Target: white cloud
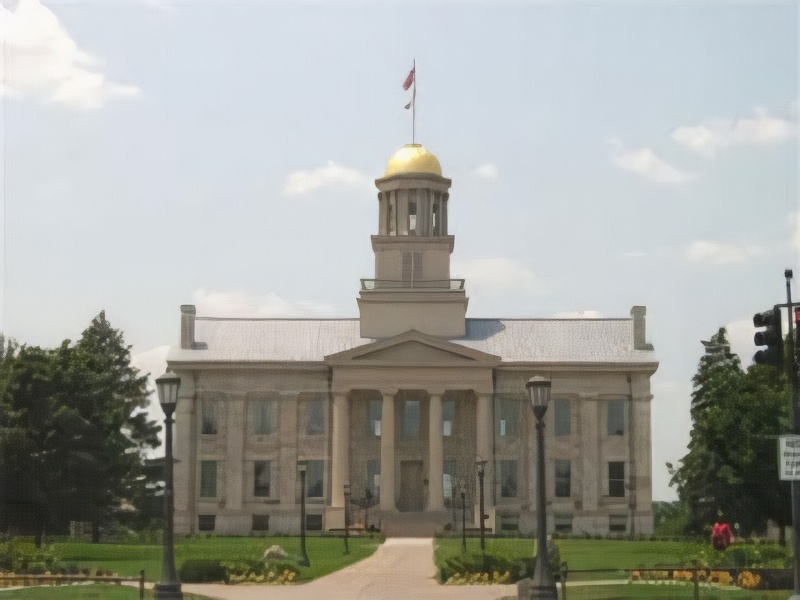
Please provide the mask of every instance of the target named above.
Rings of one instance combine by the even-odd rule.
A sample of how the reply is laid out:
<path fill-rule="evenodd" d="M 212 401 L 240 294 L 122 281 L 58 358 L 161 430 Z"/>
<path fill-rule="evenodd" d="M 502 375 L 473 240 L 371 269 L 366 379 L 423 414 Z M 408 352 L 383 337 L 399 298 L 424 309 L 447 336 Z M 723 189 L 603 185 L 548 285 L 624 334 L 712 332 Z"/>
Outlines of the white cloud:
<path fill-rule="evenodd" d="M 580 311 L 566 311 L 555 313 L 552 318 L 561 319 L 595 319 L 602 318 L 601 312 L 594 310 L 582 310 Z"/>
<path fill-rule="evenodd" d="M 653 500 L 673 500 L 677 498 L 677 490 L 669 486 L 670 476 L 666 467 L 667 461 L 678 467 L 680 461 L 687 453 L 692 425 L 690 411 L 692 384 L 688 377 L 685 381 L 665 380 L 658 373 L 652 378 L 651 387 L 653 396 L 652 407 L 652 423 L 669 424 L 652 428 Z"/>
<path fill-rule="evenodd" d="M 265 318 L 298 317 L 311 317 L 332 316 L 335 308 L 307 300 L 287 301 L 274 293 L 270 293 L 263 296 L 256 296 L 243 292 L 209 292 L 204 289 L 198 289 L 194 295 L 194 299 L 198 314 L 205 316 L 222 317 Z"/>
<path fill-rule="evenodd" d="M 325 167 L 313 169 L 294 171 L 288 174 L 285 187 L 285 193 L 291 195 L 301 194 L 319 188 L 342 184 L 351 186 L 372 188 L 372 179 L 357 170 L 338 165 L 330 160 Z"/>
<path fill-rule="evenodd" d="M 110 82 L 98 69 L 101 65 L 97 60 L 81 50 L 60 23 L 55 15 L 38 0 L 20 0 L 15 10 L 0 5 L 0 42 L 2 49 L 0 59 L 0 73 L 3 84 L 3 95 L 10 97 L 32 95 L 73 108 L 84 109 L 101 108 L 110 97 L 131 97 L 141 93 L 138 87 Z"/>
<path fill-rule="evenodd" d="M 741 243 L 728 244 L 713 242 L 702 240 L 698 240 L 690 244 L 687 248 L 684 255 L 686 259 L 692 262 L 702 262 L 717 265 L 722 265 L 740 263 L 744 262 L 751 257 L 763 253 L 762 249 L 758 247 Z"/>
<path fill-rule="evenodd" d="M 470 292 L 476 296 L 485 295 L 539 295 L 544 287 L 537 277 L 519 261 L 507 258 L 487 258 L 468 260 L 453 260 L 451 270 L 453 277 L 466 279 Z"/>
<path fill-rule="evenodd" d="M 478 167 L 473 170 L 473 174 L 483 178 L 490 179 L 496 179 L 498 176 L 498 171 L 496 166 L 492 164 L 486 164 Z"/>
<path fill-rule="evenodd" d="M 609 140 L 609 144 L 615 148 L 615 155 L 612 160 L 617 166 L 634 172 L 646 179 L 657 183 L 682 184 L 695 180 L 696 176 L 692 173 L 679 170 L 660 159 L 651 149 L 646 147 L 638 150 L 624 151 L 619 140 Z"/>
<path fill-rule="evenodd" d="M 754 339 L 755 329 L 752 320 L 747 320 L 737 321 L 727 324 L 726 328 L 732 352 L 738 355 L 742 364 L 745 368 L 752 362 L 752 358 L 757 349 L 754 345 Z"/>
<path fill-rule="evenodd" d="M 721 119 L 709 120 L 695 126 L 683 126 L 676 129 L 671 136 L 674 141 L 691 151 L 707 157 L 714 157 L 719 149 L 735 146 L 762 146 L 779 143 L 796 135 L 797 129 L 796 125 L 793 121 L 770 116 L 763 110 L 759 110 L 754 118 L 748 118 L 725 120 Z"/>
<path fill-rule="evenodd" d="M 166 358 L 170 346 L 164 345 L 136 354 L 131 357 L 131 364 L 140 371 L 141 375 L 148 375 L 149 387 L 150 393 L 148 405 L 144 410 L 148 415 L 149 419 L 157 421 L 159 424 L 163 423 L 164 416 L 159 403 L 156 391 L 155 379 L 164 373 L 166 369 Z M 163 445 L 157 450 L 149 450 L 144 454 L 149 458 L 163 455 Z M 159 436 L 163 443 L 164 432 L 162 427 Z"/>

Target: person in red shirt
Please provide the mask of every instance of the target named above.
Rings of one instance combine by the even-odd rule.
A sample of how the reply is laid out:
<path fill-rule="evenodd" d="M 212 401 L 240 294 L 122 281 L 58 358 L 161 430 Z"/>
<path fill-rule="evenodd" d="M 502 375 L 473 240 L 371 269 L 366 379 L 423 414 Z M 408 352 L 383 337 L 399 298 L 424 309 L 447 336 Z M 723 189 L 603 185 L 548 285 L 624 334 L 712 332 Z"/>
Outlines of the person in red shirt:
<path fill-rule="evenodd" d="M 712 544 L 715 549 L 721 551 L 726 549 L 731 544 L 733 537 L 730 527 L 727 523 L 722 523 L 716 522 L 712 529 Z"/>

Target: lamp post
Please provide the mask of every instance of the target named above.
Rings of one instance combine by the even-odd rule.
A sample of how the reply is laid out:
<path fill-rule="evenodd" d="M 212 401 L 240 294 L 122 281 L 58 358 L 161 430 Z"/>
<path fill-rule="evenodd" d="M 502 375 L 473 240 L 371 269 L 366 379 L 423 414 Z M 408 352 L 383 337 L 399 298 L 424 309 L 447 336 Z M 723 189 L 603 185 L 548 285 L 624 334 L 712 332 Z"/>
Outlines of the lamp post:
<path fill-rule="evenodd" d="M 160 403 L 165 416 L 165 452 L 164 475 L 165 479 L 163 547 L 162 558 L 162 582 L 155 584 L 155 599 L 160 600 L 181 600 L 183 596 L 181 590 L 181 584 L 175 568 L 174 545 L 173 533 L 174 527 L 173 519 L 174 513 L 173 477 L 172 426 L 174 422 L 173 415 L 176 407 L 181 378 L 168 371 L 156 379 L 156 384 Z"/>
<path fill-rule="evenodd" d="M 301 557 L 297 564 L 304 566 L 310 566 L 310 562 L 306 550 L 306 522 L 305 499 L 307 461 L 298 461 L 298 472 L 300 477 L 301 487 L 301 495 L 300 499 L 301 507 Z"/>
<path fill-rule="evenodd" d="M 465 481 L 462 479 L 460 482 L 460 492 L 462 507 L 462 549 L 463 553 L 466 553 L 466 533 L 465 522 L 466 524 L 465 516 L 466 512 L 465 507 Z"/>
<path fill-rule="evenodd" d="M 486 519 L 484 503 L 484 481 L 486 460 L 482 460 L 481 457 L 477 457 L 476 460 L 477 471 L 479 482 L 479 513 L 480 535 L 480 545 L 482 554 L 485 553 L 485 517 Z"/>
<path fill-rule="evenodd" d="M 536 422 L 538 455 L 537 460 L 537 552 L 534 575 L 528 586 L 519 586 L 520 596 L 527 600 L 532 599 L 558 600 L 557 592 L 555 583 L 549 571 L 547 545 L 546 525 L 545 458 L 544 429 L 545 425 L 543 420 L 549 404 L 551 389 L 551 381 L 543 377 L 538 376 L 530 378 L 526 385 Z M 523 587 L 528 587 L 528 591 L 522 596 Z"/>
<path fill-rule="evenodd" d="M 351 491 L 350 490 L 350 484 L 345 482 L 344 486 L 344 504 L 345 502 L 344 511 L 345 539 L 345 554 L 349 554 L 349 507 Z"/>

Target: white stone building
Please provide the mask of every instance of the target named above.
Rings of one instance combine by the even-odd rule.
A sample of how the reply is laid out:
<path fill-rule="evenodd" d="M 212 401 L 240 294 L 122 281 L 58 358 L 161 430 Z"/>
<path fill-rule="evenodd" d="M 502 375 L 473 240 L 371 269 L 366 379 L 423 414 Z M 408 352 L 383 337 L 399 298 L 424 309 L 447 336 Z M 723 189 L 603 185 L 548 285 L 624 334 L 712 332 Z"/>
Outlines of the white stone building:
<path fill-rule="evenodd" d="M 359 527 L 373 525 L 390 532 L 425 532 L 462 526 L 461 490 L 465 494 L 467 527 L 477 527 L 479 487 L 475 459 L 486 460 L 485 490 L 486 526 L 495 531 L 531 533 L 535 526 L 534 420 L 524 385 L 535 374 L 552 379 L 552 401 L 546 416 L 548 529 L 576 533 L 652 533 L 650 379 L 658 365 L 645 336 L 645 307 L 633 306 L 628 319 L 466 319 L 465 281 L 450 278 L 450 257 L 455 240 L 448 230 L 450 180 L 442 177 L 438 160 L 420 145 L 407 145 L 390 158 L 385 175 L 377 181 L 380 225 L 371 239 L 376 261 L 374 279 L 362 279 L 356 319 L 243 319 L 196 316 L 194 306 L 181 306 L 181 343 L 168 354 L 168 366 L 182 378 L 176 421 L 176 532 L 185 534 L 206 531 L 228 534 L 298 533 L 300 524 L 298 461 L 307 461 L 307 526 L 311 531 L 343 528 L 346 482 L 351 488 L 350 522 Z"/>

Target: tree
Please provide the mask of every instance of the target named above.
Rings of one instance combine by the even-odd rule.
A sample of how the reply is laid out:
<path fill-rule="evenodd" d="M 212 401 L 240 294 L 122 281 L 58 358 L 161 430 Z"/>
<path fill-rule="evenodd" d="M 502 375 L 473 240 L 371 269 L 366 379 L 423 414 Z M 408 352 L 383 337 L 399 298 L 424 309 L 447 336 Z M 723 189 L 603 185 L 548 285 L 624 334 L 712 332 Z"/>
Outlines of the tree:
<path fill-rule="evenodd" d="M 709 341 L 704 341 L 705 351 L 693 380 L 691 414 L 693 422 L 688 452 L 677 469 L 668 464 L 673 476 L 671 484 L 677 486 L 680 499 L 689 509 L 688 530 L 695 532 L 707 531 L 715 521 L 723 520 L 739 524 L 741 532 L 745 534 L 763 530 L 768 519 L 774 520 L 782 529 L 791 521 L 788 488 L 778 479 L 776 435 L 788 431 L 790 400 L 788 382 L 784 374 L 773 367 L 754 365 L 743 371 L 738 357 L 730 351 L 725 329 L 721 328 Z"/>
<path fill-rule="evenodd" d="M 67 533 L 70 521 L 91 521 L 94 541 L 98 540 L 101 526 L 117 518 L 128 500 L 142 496 L 140 488 L 145 486 L 142 450 L 157 447 L 159 426 L 143 412 L 148 400 L 147 378 L 130 365 L 130 352 L 118 330 L 113 329 L 101 311 L 74 346 L 66 339 L 58 349 L 22 348 L 16 355 L 6 354 L 0 367 L 0 418 L 5 419 L 0 440 L 0 471 L 6 479 L 0 483 L 15 483 L 24 476 L 30 496 L 45 502 L 47 517 L 40 522 L 57 533 Z M 13 517 L 7 502 L 3 504 L 6 529 Z M 17 449 L 24 442 L 29 459 L 24 459 Z M 19 519 L 11 525 L 22 526 Z"/>

